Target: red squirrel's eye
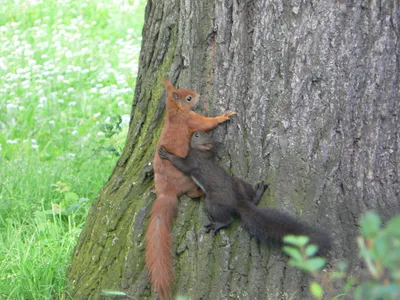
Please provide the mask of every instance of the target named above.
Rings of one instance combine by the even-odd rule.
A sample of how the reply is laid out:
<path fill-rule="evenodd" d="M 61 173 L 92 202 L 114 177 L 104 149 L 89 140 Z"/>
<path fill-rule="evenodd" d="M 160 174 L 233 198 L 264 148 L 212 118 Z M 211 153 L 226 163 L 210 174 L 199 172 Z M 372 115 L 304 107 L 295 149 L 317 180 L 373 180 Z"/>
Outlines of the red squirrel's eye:
<path fill-rule="evenodd" d="M 197 131 L 195 134 L 195 137 L 199 137 L 199 133 Z"/>
<path fill-rule="evenodd" d="M 188 96 L 186 99 L 187 101 L 191 101 L 192 100 L 192 96 Z"/>

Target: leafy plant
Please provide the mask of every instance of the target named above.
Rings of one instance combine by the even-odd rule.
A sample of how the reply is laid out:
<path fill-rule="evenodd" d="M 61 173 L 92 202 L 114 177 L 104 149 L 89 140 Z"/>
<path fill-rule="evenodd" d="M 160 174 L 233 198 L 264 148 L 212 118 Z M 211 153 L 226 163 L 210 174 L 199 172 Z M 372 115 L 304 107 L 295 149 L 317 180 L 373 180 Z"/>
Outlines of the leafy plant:
<path fill-rule="evenodd" d="M 288 264 L 310 273 L 315 280 L 324 280 L 330 287 L 332 281 L 338 279 L 346 279 L 342 293 L 334 298 L 345 298 L 343 297 L 350 294 L 357 300 L 388 299 L 400 299 L 400 215 L 393 217 L 383 229 L 381 226 L 381 218 L 374 212 L 368 212 L 360 218 L 361 236 L 357 237 L 357 242 L 360 252 L 360 257 L 367 267 L 369 278 L 361 282 L 357 282 L 353 277 L 349 276 L 347 269 L 347 263 L 341 261 L 337 266 L 338 271 L 330 273 L 328 279 L 321 271 L 325 264 L 325 259 L 318 257 L 314 257 L 318 250 L 317 246 L 307 244 L 309 240 L 307 237 L 299 236 L 285 236 L 284 241 L 287 245 L 283 247 L 284 252 L 288 254 L 290 258 Z M 317 299 L 322 299 L 324 290 L 319 282 L 313 281 L 310 286 L 310 292 Z M 351 290 L 354 285 L 356 285 L 355 289 Z"/>
<path fill-rule="evenodd" d="M 99 153 L 102 149 L 113 154 L 116 156 L 120 156 L 125 139 L 122 140 L 120 133 L 124 131 L 122 126 L 123 120 L 119 114 L 115 116 L 107 117 L 104 121 L 100 126 L 100 132 L 103 133 L 105 138 L 101 138 L 98 143 L 101 145 L 95 151 L 95 153 Z M 127 134 L 122 134 L 123 138 Z M 123 128 L 126 128 L 128 124 L 124 124 L 127 125 Z"/>
<path fill-rule="evenodd" d="M 106 119 L 105 121 L 100 127 L 101 132 L 103 132 L 107 138 L 111 138 L 114 134 L 118 134 L 122 129 L 121 127 L 122 119 L 120 115 L 116 115 L 118 116 L 113 116 Z"/>
<path fill-rule="evenodd" d="M 360 223 L 362 236 L 357 238 L 357 242 L 360 249 L 360 255 L 367 267 L 370 279 L 358 285 L 354 292 L 355 299 L 400 299 L 400 215 L 394 217 L 387 223 L 386 227 L 381 228 L 381 221 L 379 215 L 373 212 L 368 212 L 360 219 Z"/>
<path fill-rule="evenodd" d="M 76 212 L 81 208 L 88 209 L 88 198 L 81 198 L 74 192 L 70 191 L 70 187 L 65 183 L 59 181 L 55 184 L 53 186 L 57 192 L 59 192 L 63 196 L 60 201 L 56 201 L 51 204 L 51 209 L 43 211 L 45 214 L 69 216 Z"/>

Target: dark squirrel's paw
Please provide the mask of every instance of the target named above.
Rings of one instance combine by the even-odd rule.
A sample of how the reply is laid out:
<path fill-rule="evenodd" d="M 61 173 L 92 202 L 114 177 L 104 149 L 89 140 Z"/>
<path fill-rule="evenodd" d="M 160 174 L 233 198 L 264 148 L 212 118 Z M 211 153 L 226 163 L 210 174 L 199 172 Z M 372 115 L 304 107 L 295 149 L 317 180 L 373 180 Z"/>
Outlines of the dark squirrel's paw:
<path fill-rule="evenodd" d="M 262 189 L 262 191 L 265 191 L 268 187 L 269 185 L 268 184 L 264 184 L 264 181 L 262 181 L 256 184 L 256 190 Z"/>
<path fill-rule="evenodd" d="M 213 231 L 213 235 L 215 236 L 219 230 L 219 228 L 217 228 L 216 224 L 212 223 L 208 224 L 204 226 L 206 228 L 205 233 L 207 233 L 207 234 L 211 232 L 212 231 Z"/>
<path fill-rule="evenodd" d="M 169 153 L 162 145 L 158 150 L 159 156 L 163 159 L 167 159 L 168 157 Z"/>

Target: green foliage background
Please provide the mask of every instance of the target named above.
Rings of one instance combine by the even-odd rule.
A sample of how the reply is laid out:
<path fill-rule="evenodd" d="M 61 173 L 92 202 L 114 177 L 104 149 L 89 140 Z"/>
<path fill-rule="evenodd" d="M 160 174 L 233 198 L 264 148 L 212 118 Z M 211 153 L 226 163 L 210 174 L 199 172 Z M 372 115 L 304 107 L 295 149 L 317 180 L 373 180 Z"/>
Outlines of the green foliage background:
<path fill-rule="evenodd" d="M 0 0 L 0 101 L 0 295 L 0 299 L 49 299 L 60 298 L 66 287 L 66 271 L 71 253 L 81 230 L 89 207 L 111 172 L 125 141 L 134 89 L 138 63 L 144 14 L 145 1 L 87 0 L 46 0 L 10 1 Z"/>

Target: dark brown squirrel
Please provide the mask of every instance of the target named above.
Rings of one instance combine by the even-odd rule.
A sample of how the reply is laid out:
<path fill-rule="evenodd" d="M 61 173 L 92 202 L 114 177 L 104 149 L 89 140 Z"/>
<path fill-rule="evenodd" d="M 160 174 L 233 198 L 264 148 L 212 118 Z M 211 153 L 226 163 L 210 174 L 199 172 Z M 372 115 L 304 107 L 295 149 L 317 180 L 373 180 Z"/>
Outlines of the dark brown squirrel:
<path fill-rule="evenodd" d="M 237 214 L 241 219 L 251 236 L 255 236 L 259 241 L 266 241 L 268 237 L 281 241 L 285 235 L 305 235 L 310 238 L 310 242 L 316 244 L 319 248 L 318 254 L 325 254 L 331 249 L 331 241 L 329 235 L 322 231 L 314 228 L 281 211 L 269 208 L 259 208 L 256 206 L 260 200 L 266 187 L 262 182 L 254 188 L 248 183 L 243 180 L 238 179 L 231 176 L 222 168 L 216 164 L 215 157 L 214 145 L 211 140 L 211 136 L 205 132 L 197 131 L 192 136 L 190 143 L 190 149 L 186 157 L 179 157 L 169 153 L 162 145 L 158 150 L 160 157 L 169 160 L 171 164 L 185 174 L 191 177 L 206 195 L 205 206 L 212 222 L 208 227 L 207 232 L 213 231 L 215 235 L 220 229 L 228 227 L 233 221 L 233 215 Z"/>

